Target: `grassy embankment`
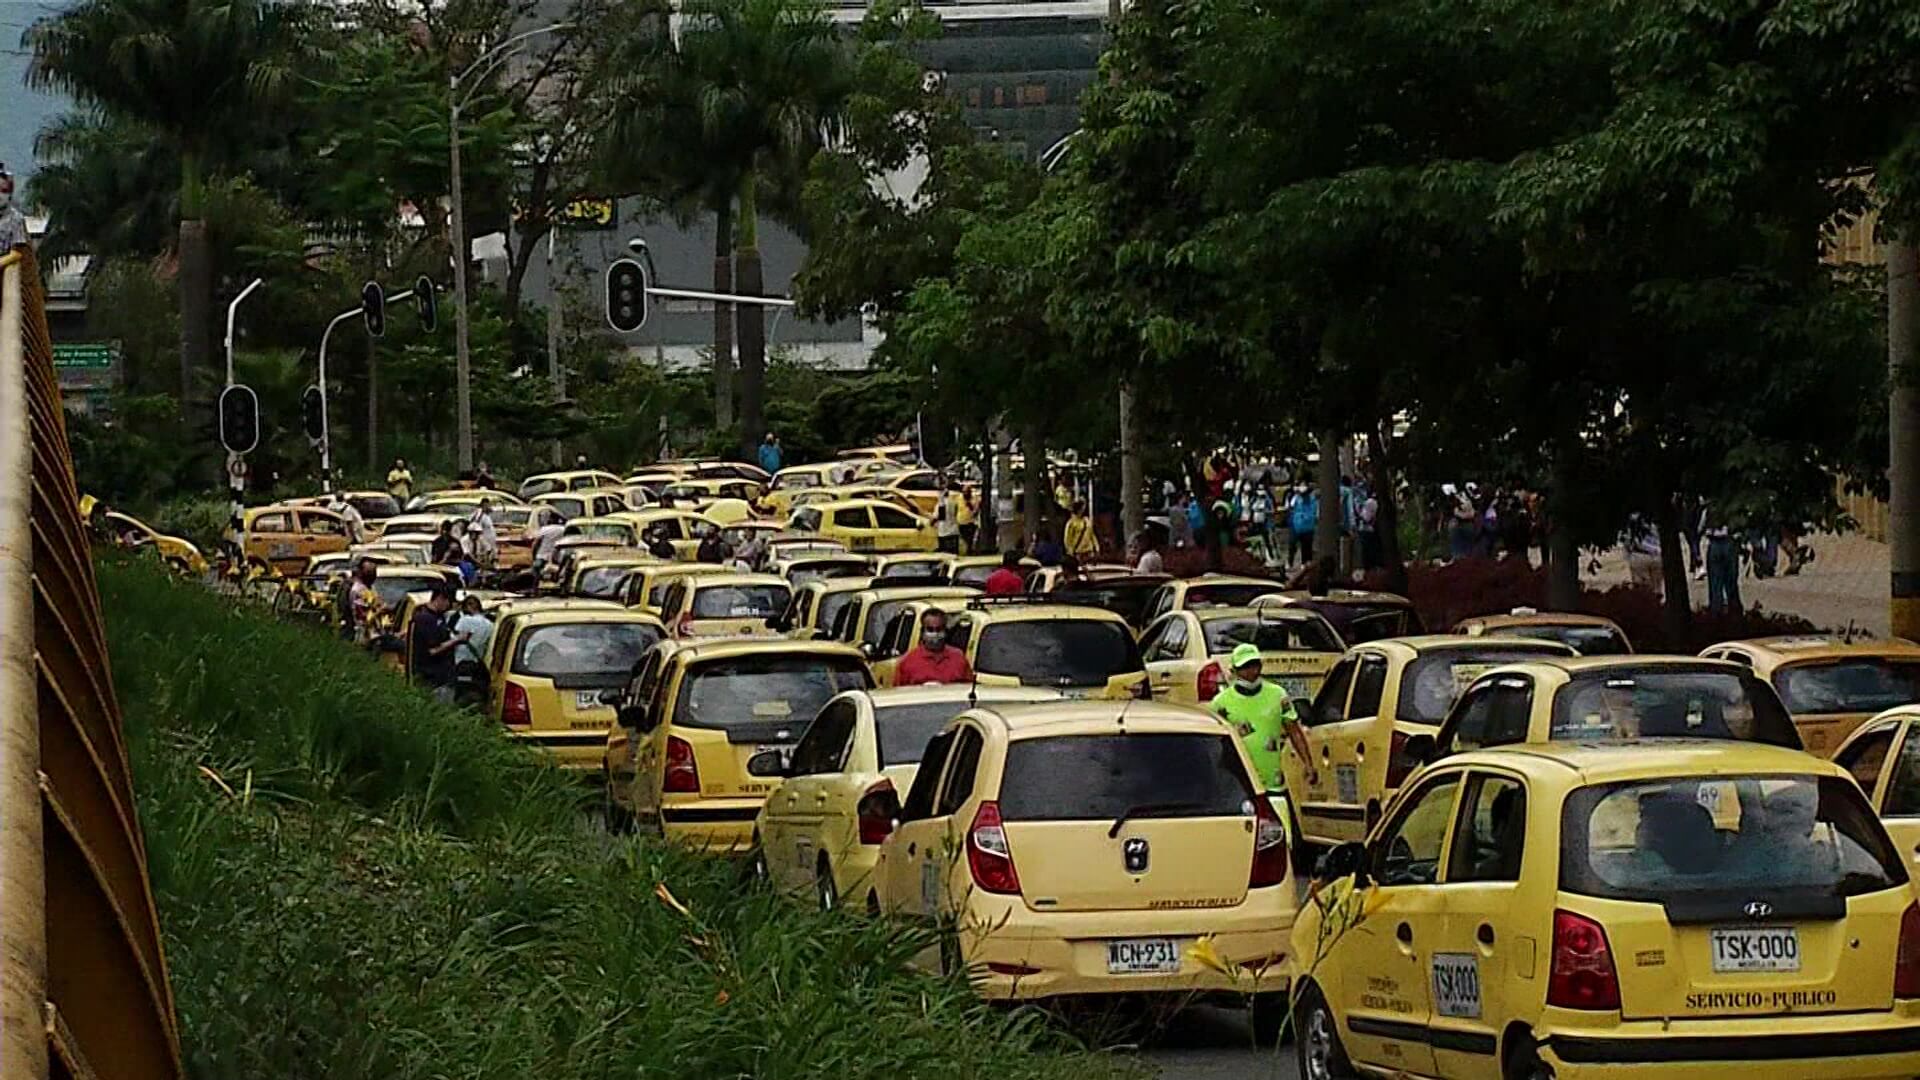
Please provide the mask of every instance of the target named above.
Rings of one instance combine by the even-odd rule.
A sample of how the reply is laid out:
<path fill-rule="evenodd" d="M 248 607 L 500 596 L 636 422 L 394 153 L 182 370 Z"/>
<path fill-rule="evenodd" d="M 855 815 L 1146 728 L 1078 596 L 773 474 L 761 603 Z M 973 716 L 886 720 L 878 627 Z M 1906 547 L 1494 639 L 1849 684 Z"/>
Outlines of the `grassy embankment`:
<path fill-rule="evenodd" d="M 335 641 L 243 608 L 144 564 L 108 561 L 99 569 L 114 661 L 191 1074 L 203 1080 L 369 1080 L 641 1078 L 1033 1078 L 1106 1076 L 1132 1069 L 1120 1060 L 1078 1052 L 1032 1014 L 983 1008 L 960 984 L 907 972 L 902 961 L 923 943 L 908 933 L 850 917 L 825 917 L 741 886 L 733 868 L 642 842 L 613 840 L 584 825 L 578 787 L 470 716 L 439 707 Z"/>

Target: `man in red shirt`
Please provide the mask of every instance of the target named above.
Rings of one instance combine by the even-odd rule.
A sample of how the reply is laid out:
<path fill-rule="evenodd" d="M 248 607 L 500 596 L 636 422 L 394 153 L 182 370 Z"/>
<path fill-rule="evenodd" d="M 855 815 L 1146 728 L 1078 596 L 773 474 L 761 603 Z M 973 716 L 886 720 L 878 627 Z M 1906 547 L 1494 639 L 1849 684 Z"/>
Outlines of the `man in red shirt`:
<path fill-rule="evenodd" d="M 954 684 L 972 681 L 972 672 L 963 650 L 947 647 L 947 618 L 944 611 L 930 607 L 922 614 L 920 643 L 906 653 L 896 665 L 894 686 L 907 686 L 927 684 Z"/>
<path fill-rule="evenodd" d="M 989 575 L 984 584 L 985 595 L 1017 595 L 1025 592 L 1025 580 L 1019 571 L 1021 560 L 1020 552 L 1013 550 L 1004 552 L 1002 566 Z"/>

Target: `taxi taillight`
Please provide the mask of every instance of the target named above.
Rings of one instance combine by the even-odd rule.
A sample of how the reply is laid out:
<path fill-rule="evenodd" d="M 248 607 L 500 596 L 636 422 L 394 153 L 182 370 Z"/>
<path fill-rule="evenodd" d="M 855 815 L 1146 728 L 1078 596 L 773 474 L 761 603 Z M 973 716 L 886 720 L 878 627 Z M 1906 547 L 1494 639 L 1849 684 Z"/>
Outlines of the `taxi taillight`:
<path fill-rule="evenodd" d="M 1263 795 L 1256 794 L 1253 799 L 1255 810 L 1254 846 L 1248 888 L 1257 888 L 1278 885 L 1284 882 L 1288 868 L 1288 854 L 1285 828 L 1270 801 Z"/>
<path fill-rule="evenodd" d="M 997 802 L 985 801 L 980 804 L 968 833 L 966 845 L 970 872 L 976 886 L 985 892 L 999 894 L 1018 894 L 1020 886 Z"/>
<path fill-rule="evenodd" d="M 883 843 L 893 830 L 898 803 L 897 793 L 891 781 L 883 779 L 867 789 L 858 802 L 856 807 L 859 839 L 862 845 L 877 845 Z"/>
<path fill-rule="evenodd" d="M 1547 992 L 1547 1003 L 1552 1006 L 1582 1010 L 1617 1010 L 1620 1006 L 1619 982 L 1605 931 L 1599 923 L 1587 917 L 1557 909 L 1554 914 L 1551 970 Z"/>
<path fill-rule="evenodd" d="M 1226 680 L 1223 666 L 1217 661 L 1206 664 L 1200 671 L 1197 678 L 1197 693 L 1199 701 L 1204 704 L 1212 701 L 1222 688 Z"/>
<path fill-rule="evenodd" d="M 679 737 L 668 737 L 666 745 L 663 791 L 667 793 L 698 793 L 700 789 L 699 773 L 692 745 Z"/>
<path fill-rule="evenodd" d="M 509 726 L 529 726 L 531 722 L 531 713 L 529 697 L 524 687 L 513 683 L 507 683 L 504 687 L 501 718 L 503 724 Z"/>
<path fill-rule="evenodd" d="M 1920 998 L 1920 904 L 1910 904 L 1903 913 L 1895 966 L 1894 991 L 1897 998 Z"/>

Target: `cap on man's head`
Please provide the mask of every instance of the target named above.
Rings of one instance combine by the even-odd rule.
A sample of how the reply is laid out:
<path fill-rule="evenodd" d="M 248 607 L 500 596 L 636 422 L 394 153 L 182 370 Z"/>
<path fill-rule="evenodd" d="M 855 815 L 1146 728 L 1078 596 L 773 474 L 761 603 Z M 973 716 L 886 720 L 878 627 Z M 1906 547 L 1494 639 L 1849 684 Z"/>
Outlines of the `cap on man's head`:
<path fill-rule="evenodd" d="M 1236 671 L 1250 664 L 1256 664 L 1262 661 L 1261 653 L 1258 647 L 1251 643 L 1241 643 L 1232 650 L 1229 661 L 1231 669 Z"/>

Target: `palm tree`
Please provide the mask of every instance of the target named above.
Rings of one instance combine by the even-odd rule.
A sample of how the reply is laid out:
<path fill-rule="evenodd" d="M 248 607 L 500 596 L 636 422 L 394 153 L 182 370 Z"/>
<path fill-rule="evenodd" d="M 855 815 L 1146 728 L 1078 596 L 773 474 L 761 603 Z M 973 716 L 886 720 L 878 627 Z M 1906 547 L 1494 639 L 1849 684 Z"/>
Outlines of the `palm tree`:
<path fill-rule="evenodd" d="M 206 182 L 210 172 L 226 161 L 263 111 L 282 99 L 290 81 L 302 6 L 265 0 L 82 0 L 73 7 L 35 22 L 24 34 L 23 45 L 32 52 L 27 79 L 32 86 L 60 90 L 115 119 L 132 122 L 153 133 L 179 158 L 177 253 L 181 323 L 181 400 L 186 402 L 196 369 L 210 365 L 213 279 L 205 216 Z"/>

